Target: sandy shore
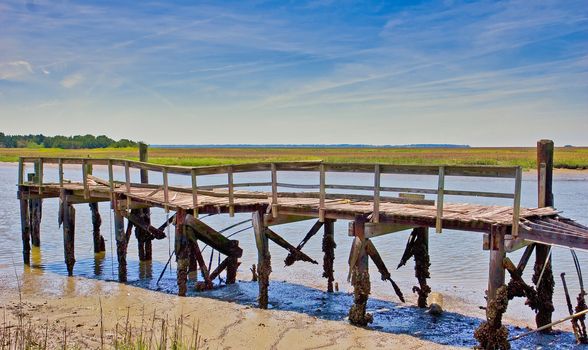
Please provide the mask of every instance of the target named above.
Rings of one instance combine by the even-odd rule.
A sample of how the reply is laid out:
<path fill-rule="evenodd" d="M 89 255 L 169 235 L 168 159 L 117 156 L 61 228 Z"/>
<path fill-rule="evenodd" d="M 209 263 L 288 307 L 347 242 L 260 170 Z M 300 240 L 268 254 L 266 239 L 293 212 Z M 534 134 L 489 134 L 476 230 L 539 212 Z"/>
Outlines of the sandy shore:
<path fill-rule="evenodd" d="M 22 309 L 25 323 L 37 325 L 41 334 L 48 323 L 50 349 L 63 343 L 63 330 L 67 328 L 67 344 L 76 344 L 83 348 L 99 348 L 101 343 L 100 330 L 100 301 L 102 305 L 102 316 L 105 344 L 112 344 L 116 327 L 119 334 L 123 333 L 128 311 L 135 336 L 143 329 L 151 327 L 152 314 L 156 313 L 155 329 L 160 329 L 162 318 L 170 323 L 182 316 L 186 337 L 192 334 L 192 326 L 199 323 L 199 332 L 202 337 L 201 346 L 205 349 L 369 349 L 375 348 L 396 349 L 451 349 L 455 347 L 440 345 L 403 334 L 392 334 L 352 326 L 343 321 L 329 321 L 294 312 L 275 310 L 262 310 L 233 303 L 198 297 L 183 298 L 118 283 L 92 280 L 76 277 L 24 275 L 21 307 L 17 286 L 7 269 L 3 269 L 0 278 L 0 302 L 4 307 L 5 323 L 16 325 L 18 312 Z M 47 289 L 61 292 L 48 294 Z"/>

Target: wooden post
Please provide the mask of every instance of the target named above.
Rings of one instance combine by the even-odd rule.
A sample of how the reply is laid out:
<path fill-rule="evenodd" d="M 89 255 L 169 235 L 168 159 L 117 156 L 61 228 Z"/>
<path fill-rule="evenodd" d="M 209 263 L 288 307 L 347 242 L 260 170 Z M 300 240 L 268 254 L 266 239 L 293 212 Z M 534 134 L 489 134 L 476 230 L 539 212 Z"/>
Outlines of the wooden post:
<path fill-rule="evenodd" d="M 189 265 L 189 256 L 190 254 L 187 236 L 186 235 L 184 223 L 186 215 L 186 211 L 183 209 L 178 209 L 176 213 L 175 234 L 175 251 L 177 266 L 177 274 L 178 296 L 185 296 L 187 291 L 187 281 Z"/>
<path fill-rule="evenodd" d="M 490 233 L 490 256 L 489 271 L 488 290 L 487 295 L 489 304 L 495 297 L 497 289 L 504 285 L 505 281 L 505 271 L 503 265 L 503 261 L 506 255 L 504 244 L 504 234 L 501 233 L 493 227 L 493 229 Z"/>
<path fill-rule="evenodd" d="M 519 227 L 520 213 L 521 190 L 522 174 L 522 169 L 519 165 L 516 170 L 515 181 L 515 188 L 513 206 L 513 215 L 512 232 L 512 236 L 516 239 L 518 236 Z"/>
<path fill-rule="evenodd" d="M 271 209 L 273 218 L 278 218 L 278 196 L 277 175 L 277 170 L 276 166 L 273 162 L 271 165 L 271 180 L 272 196 Z"/>
<path fill-rule="evenodd" d="M 20 194 L 20 208 L 21 230 L 21 235 L 23 247 L 22 254 L 23 252 L 23 261 L 25 265 L 30 265 L 30 253 L 31 249 L 30 242 L 30 225 L 29 204 L 29 200 L 25 199 L 26 196 L 28 196 L 28 193 L 23 193 L 23 189 L 21 186 L 19 196 Z"/>
<path fill-rule="evenodd" d="M 444 188 L 445 166 L 439 167 L 438 180 L 437 204 L 436 227 L 436 233 L 442 233 L 443 204 L 444 200 Z"/>
<path fill-rule="evenodd" d="M 380 172 L 380 165 L 376 163 L 374 171 L 374 189 L 373 210 L 373 214 L 372 221 L 375 223 L 379 223 L 380 200 L 380 181 L 381 177 Z"/>
<path fill-rule="evenodd" d="M 20 185 L 24 184 L 24 173 L 25 169 L 24 165 L 24 161 L 22 157 L 19 157 L 18 170 L 18 185 Z"/>
<path fill-rule="evenodd" d="M 367 303 L 371 288 L 369 272 L 368 268 L 369 258 L 366 250 L 365 226 L 365 218 L 362 216 L 356 216 L 353 226 L 353 231 L 355 239 L 350 258 L 351 282 L 354 288 L 354 303 L 349 312 L 349 319 L 352 324 L 360 326 L 365 326 L 373 321 L 373 315 L 366 313 Z M 358 257 L 352 260 L 353 255 Z M 354 243 L 359 242 L 359 244 Z"/>
<path fill-rule="evenodd" d="M 152 236 L 140 227 L 136 226 L 135 229 L 135 234 L 138 244 L 139 261 L 148 261 L 152 260 L 152 240 L 148 237 Z M 142 162 L 148 162 L 148 146 L 143 143 L 139 143 L 139 160 Z M 149 226 L 151 222 L 150 217 L 150 208 L 144 208 L 142 209 L 137 209 L 139 215 L 143 221 Z M 143 184 L 149 184 L 148 171 L 144 169 L 140 169 L 140 182 Z"/>
<path fill-rule="evenodd" d="M 197 179 L 196 170 L 192 168 L 191 173 L 192 194 L 193 209 L 193 213 L 194 217 L 198 218 L 198 205 L 197 184 Z"/>
<path fill-rule="evenodd" d="M 30 233 L 31 241 L 33 247 L 40 247 L 40 231 L 42 216 L 42 186 L 41 186 L 43 174 L 42 170 L 43 166 L 41 157 L 35 164 L 35 174 L 31 181 L 38 183 L 39 187 L 39 198 L 34 198 L 29 200 L 30 229 Z"/>
<path fill-rule="evenodd" d="M 320 175 L 319 179 L 320 183 L 319 204 L 319 221 L 324 223 L 325 219 L 325 209 L 326 211 L 325 205 L 326 191 L 325 187 L 326 181 L 325 169 L 324 164 L 321 163 L 319 167 Z"/>
<path fill-rule="evenodd" d="M 231 166 L 230 165 L 227 173 L 228 179 L 228 189 L 229 213 L 230 217 L 234 217 L 234 196 L 233 175 L 233 171 Z"/>
<path fill-rule="evenodd" d="M 99 207 L 98 203 L 94 202 L 93 203 L 89 203 L 90 211 L 91 209 L 93 232 L 93 237 L 94 253 L 100 253 L 105 251 L 105 242 L 104 238 L 101 234 L 100 228 L 102 221 L 101 216 L 99 212 Z"/>
<path fill-rule="evenodd" d="M 73 275 L 73 269 L 75 262 L 74 248 L 75 232 L 75 209 L 68 199 L 69 192 L 65 190 L 61 190 L 60 194 L 62 203 L 61 208 L 62 212 L 61 215 L 63 222 L 64 255 L 66 265 L 69 277 Z"/>
<path fill-rule="evenodd" d="M 115 236 L 117 247 L 118 269 L 118 277 L 120 282 L 127 282 L 127 264 L 126 260 L 127 248 L 127 241 L 125 229 L 124 224 L 124 217 L 119 209 L 118 198 L 115 198 L 114 213 L 114 220 Z"/>
<path fill-rule="evenodd" d="M 60 188 L 63 188 L 64 179 L 63 162 L 62 158 L 59 158 L 58 161 L 58 175 Z"/>
<path fill-rule="evenodd" d="M 83 183 L 84 193 L 84 198 L 87 199 L 90 197 L 88 179 L 88 167 L 87 160 L 83 158 L 82 163 L 82 174 L 83 180 L 82 178 Z"/>
<path fill-rule="evenodd" d="M 322 245 L 322 250 L 324 254 L 323 263 L 323 277 L 327 279 L 327 292 L 333 292 L 334 272 L 334 266 L 335 252 L 336 244 L 334 238 L 334 224 L 335 220 L 327 219 L 324 223 L 324 233 Z"/>
<path fill-rule="evenodd" d="M 234 255 L 229 255 L 227 258 L 226 284 L 234 284 L 236 281 L 237 270 L 240 264 L 238 257 Z M 237 240 L 231 240 L 230 242 L 232 249 L 239 246 L 239 241 Z"/>
<path fill-rule="evenodd" d="M 271 258 L 269 250 L 269 244 L 266 232 L 266 226 L 264 226 L 263 213 L 257 211 L 252 213 L 252 222 L 255 234 L 257 248 L 258 250 L 258 274 L 259 296 L 259 308 L 263 309 L 267 309 L 268 305 L 268 298 L 269 276 L 271 272 Z"/>
<path fill-rule="evenodd" d="M 541 281 L 537 289 L 539 304 L 536 316 L 536 320 L 537 328 L 551 323 L 552 318 L 552 314 L 554 310 L 553 302 L 554 280 L 552 270 L 551 261 L 548 257 L 550 251 L 549 246 L 537 243 L 535 251 L 536 263 L 535 261 L 533 281 L 536 285 L 544 265 L 545 267 Z M 538 207 L 550 207 L 554 206 L 554 201 L 552 185 L 553 175 L 553 161 L 554 143 L 550 140 L 540 140 L 537 144 L 538 187 Z M 541 332 L 547 333 L 551 332 L 550 326 Z"/>

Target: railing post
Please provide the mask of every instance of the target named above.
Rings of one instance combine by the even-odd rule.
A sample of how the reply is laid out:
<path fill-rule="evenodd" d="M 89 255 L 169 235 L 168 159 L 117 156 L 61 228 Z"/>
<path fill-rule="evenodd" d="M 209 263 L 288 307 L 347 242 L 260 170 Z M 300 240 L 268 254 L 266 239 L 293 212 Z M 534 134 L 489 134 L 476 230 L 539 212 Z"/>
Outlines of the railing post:
<path fill-rule="evenodd" d="M 38 167 L 36 170 L 37 179 L 39 188 L 39 195 L 41 195 L 43 191 L 43 169 L 44 167 L 43 162 L 43 158 L 39 158 L 38 161 Z"/>
<path fill-rule="evenodd" d="M 320 184 L 319 205 L 319 221 L 324 223 L 325 219 L 325 199 L 326 195 L 325 190 L 325 167 L 323 163 L 322 162 L 319 166 L 320 176 Z"/>
<path fill-rule="evenodd" d="M 436 228 L 436 233 L 442 233 L 443 204 L 444 196 L 444 185 L 445 169 L 444 165 L 439 167 L 438 179 L 437 202 Z"/>
<path fill-rule="evenodd" d="M 195 218 L 198 218 L 198 208 L 197 187 L 197 181 L 196 170 L 192 168 L 191 173 L 192 193 L 192 198 L 193 202 L 194 212 L 193 214 Z"/>
<path fill-rule="evenodd" d="M 512 231 L 511 233 L 514 238 L 518 237 L 519 224 L 520 212 L 521 190 L 522 174 L 522 170 L 520 166 L 516 168 L 515 181 L 514 201 L 513 206 L 513 214 Z"/>
<path fill-rule="evenodd" d="M 108 167 L 109 181 L 109 185 L 111 204 L 111 209 L 115 209 L 114 198 L 114 193 L 113 195 L 114 189 L 114 178 L 113 167 L 113 163 L 112 159 L 108 159 Z"/>
<path fill-rule="evenodd" d="M 233 176 L 233 170 L 232 166 L 229 166 L 227 174 L 228 178 L 229 206 L 229 213 L 230 217 L 234 217 L 234 197 Z"/>
<path fill-rule="evenodd" d="M 60 188 L 63 188 L 64 179 L 63 168 L 63 160 L 64 159 L 60 158 L 58 160 L 58 170 L 59 182 Z"/>
<path fill-rule="evenodd" d="M 168 213 L 169 212 L 168 199 L 169 201 L 168 184 L 168 172 L 167 167 L 163 167 L 162 175 L 163 175 L 164 195 L 164 208 L 166 213 Z"/>
<path fill-rule="evenodd" d="M 131 199 L 129 196 L 131 192 L 130 170 L 128 160 L 127 162 L 126 160 L 124 164 L 125 168 L 125 177 L 126 191 L 127 205 L 127 209 L 129 209 L 131 204 Z"/>
<path fill-rule="evenodd" d="M 277 169 L 275 163 L 271 163 L 271 175 L 272 197 L 272 201 L 271 205 L 272 215 L 275 218 L 279 217 L 278 216 L 278 199 L 277 178 Z"/>
<path fill-rule="evenodd" d="M 23 157 L 19 157 L 18 172 L 18 185 L 23 185 L 24 183 L 24 162 Z"/>
<path fill-rule="evenodd" d="M 88 176 L 87 160 L 83 158 L 82 163 L 82 171 L 83 181 L 84 195 L 84 199 L 88 199 L 89 197 L 89 187 L 87 178 Z"/>
<path fill-rule="evenodd" d="M 373 207 L 373 211 L 372 222 L 377 223 L 379 223 L 380 201 L 380 182 L 381 178 L 380 171 L 380 165 L 376 163 L 374 171 L 374 190 Z"/>

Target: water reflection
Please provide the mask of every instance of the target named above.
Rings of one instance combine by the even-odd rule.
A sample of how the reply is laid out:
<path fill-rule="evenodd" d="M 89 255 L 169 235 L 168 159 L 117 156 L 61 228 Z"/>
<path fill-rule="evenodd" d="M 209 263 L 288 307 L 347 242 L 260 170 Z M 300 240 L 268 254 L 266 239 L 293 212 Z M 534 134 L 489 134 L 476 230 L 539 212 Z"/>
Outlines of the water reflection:
<path fill-rule="evenodd" d="M 144 280 L 151 280 L 153 276 L 153 265 L 152 261 L 140 261 L 139 264 L 139 279 Z"/>
<path fill-rule="evenodd" d="M 104 265 L 104 261 L 106 256 L 106 252 L 100 252 L 94 254 L 94 273 L 97 277 L 102 276 Z"/>

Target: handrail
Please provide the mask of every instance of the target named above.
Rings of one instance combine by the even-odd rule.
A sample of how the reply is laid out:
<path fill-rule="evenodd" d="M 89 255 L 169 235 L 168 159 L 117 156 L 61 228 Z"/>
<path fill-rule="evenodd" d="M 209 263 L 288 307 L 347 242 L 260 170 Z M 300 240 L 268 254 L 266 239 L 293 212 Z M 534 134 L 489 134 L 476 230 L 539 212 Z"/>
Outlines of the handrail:
<path fill-rule="evenodd" d="M 380 205 L 382 192 L 433 194 L 437 196 L 436 232 L 442 232 L 443 204 L 445 195 L 490 197 L 513 199 L 513 224 L 512 233 L 516 238 L 520 213 L 522 170 L 520 166 L 465 165 L 406 165 L 371 163 L 334 163 L 318 161 L 306 161 L 251 163 L 232 165 L 190 167 L 186 166 L 162 165 L 126 159 L 106 158 L 55 157 L 19 157 L 19 185 L 25 185 L 24 178 L 25 164 L 32 163 L 36 164 L 37 180 L 40 192 L 43 186 L 43 168 L 45 164 L 59 164 L 59 184 L 63 189 L 63 164 L 75 164 L 82 165 L 84 196 L 89 196 L 88 167 L 95 165 L 108 165 L 110 192 L 114 191 L 114 183 L 113 166 L 124 166 L 125 178 L 125 193 L 130 194 L 132 185 L 130 177 L 130 169 L 137 169 L 162 173 L 165 211 L 169 210 L 169 191 L 168 174 L 191 176 L 192 202 L 197 211 L 198 203 L 198 193 L 203 189 L 228 188 L 229 211 L 232 216 L 234 212 L 234 187 L 271 186 L 271 206 L 273 216 L 278 215 L 280 193 L 279 188 L 319 189 L 319 220 L 325 221 L 325 199 L 334 195 L 326 193 L 327 189 L 335 189 L 371 191 L 373 195 L 373 209 L 372 222 L 379 222 Z M 455 190 L 445 189 L 445 180 L 446 176 L 459 176 L 505 178 L 515 179 L 515 188 L 514 193 Z M 380 186 L 382 174 L 434 175 L 439 177 L 437 189 Z M 326 172 L 361 173 L 374 174 L 374 186 L 326 184 Z M 278 171 L 308 171 L 319 172 L 319 185 L 282 183 L 278 181 Z M 271 171 L 271 182 L 233 183 L 234 173 L 254 172 Z M 197 186 L 197 176 L 227 174 L 227 185 Z"/>

